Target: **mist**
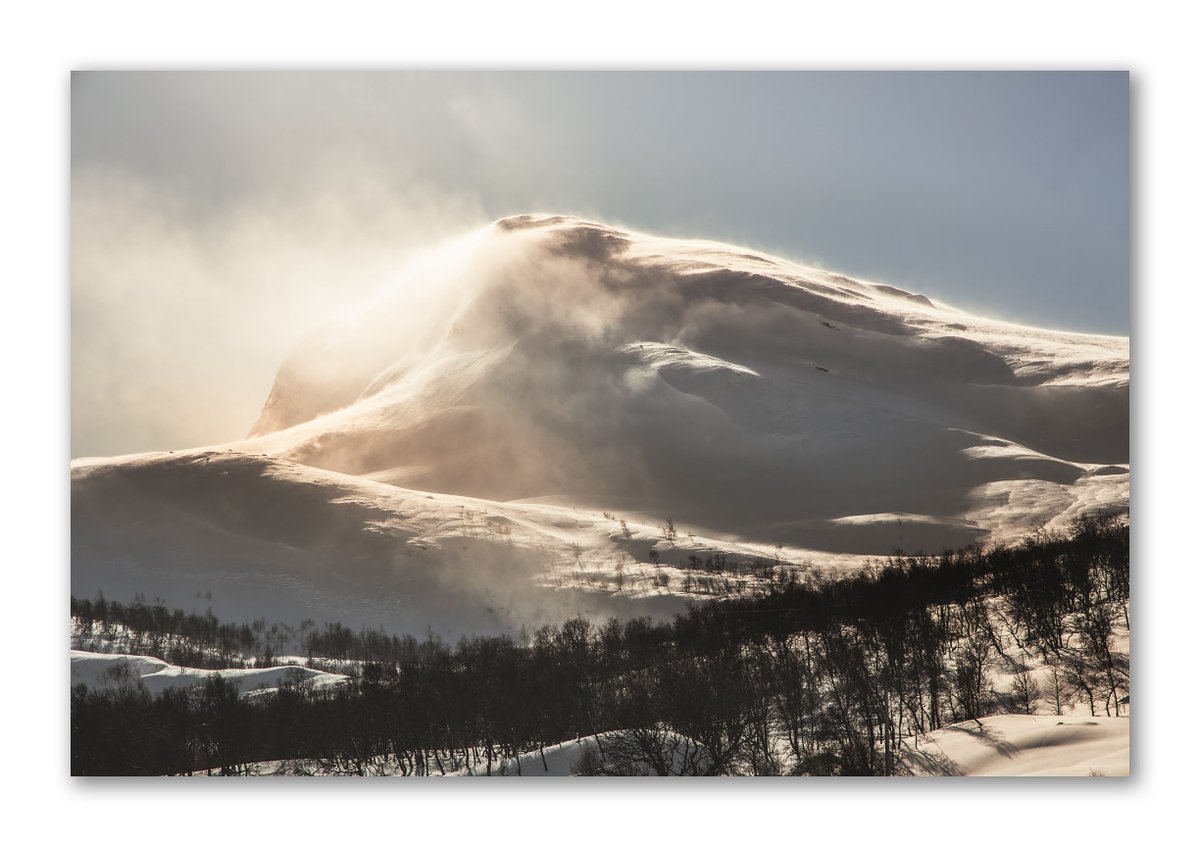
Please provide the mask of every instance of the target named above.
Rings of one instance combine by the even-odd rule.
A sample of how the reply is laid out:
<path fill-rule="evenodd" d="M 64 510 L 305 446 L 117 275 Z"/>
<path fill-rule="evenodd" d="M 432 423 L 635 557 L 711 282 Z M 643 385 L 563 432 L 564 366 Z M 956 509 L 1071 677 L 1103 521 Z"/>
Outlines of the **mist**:
<path fill-rule="evenodd" d="M 324 174 L 313 173 L 281 196 L 249 199 L 198 220 L 181 194 L 120 172 L 89 169 L 74 176 L 72 212 L 72 453 L 76 456 L 163 450 L 233 440 L 245 435 L 260 412 L 276 371 L 294 345 L 315 328 L 369 300 L 374 293 L 395 283 L 399 270 L 430 244 L 484 221 L 478 202 L 424 186 L 388 184 L 361 163 L 342 163 Z"/>
<path fill-rule="evenodd" d="M 765 555 L 825 567 L 848 567 L 899 549 L 935 551 L 1065 526 L 1084 509 L 1128 509 L 1128 340 L 1000 324 L 888 285 L 852 278 L 716 242 L 664 238 L 561 215 L 503 217 L 419 255 L 351 311 L 330 315 L 291 349 L 247 437 L 170 453 L 72 462 L 72 589 L 78 596 L 148 585 L 176 603 L 210 591 L 235 618 L 261 602 L 278 618 L 327 614 L 349 622 L 389 621 L 412 632 L 506 631 L 571 615 L 669 613 L 690 558 L 726 553 L 750 567 Z"/>
<path fill-rule="evenodd" d="M 462 240 L 354 316 L 309 339 L 281 370 L 251 439 L 230 447 L 426 491 L 505 501 L 536 500 L 687 522 L 764 541 L 798 543 L 845 528 L 813 524 L 852 515 L 900 512 L 938 517 L 942 531 L 957 532 L 957 517 L 970 509 L 974 488 L 991 480 L 1035 477 L 1070 487 L 1086 473 L 1078 464 L 1128 463 L 1127 342 L 1106 336 L 1074 336 L 989 324 L 918 295 L 710 243 L 653 238 L 571 218 L 526 216 L 501 220 Z M 998 447 L 985 432 L 1024 446 Z"/>
<path fill-rule="evenodd" d="M 109 455 L 225 442 L 246 435 L 258 418 L 278 369 L 304 338 L 401 280 L 414 253 L 508 215 L 541 211 L 572 214 L 646 231 L 727 241 L 929 294 L 976 312 L 1039 326 L 1116 334 L 1128 332 L 1128 76 L 1124 74 L 321 72 L 77 72 L 72 79 L 72 456 Z"/>

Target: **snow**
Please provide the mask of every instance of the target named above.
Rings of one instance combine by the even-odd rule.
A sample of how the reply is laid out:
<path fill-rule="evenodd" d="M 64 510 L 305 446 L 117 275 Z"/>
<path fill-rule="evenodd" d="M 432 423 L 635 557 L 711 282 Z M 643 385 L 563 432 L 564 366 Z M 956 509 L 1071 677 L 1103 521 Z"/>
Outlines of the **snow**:
<path fill-rule="evenodd" d="M 641 344 L 628 344 L 618 348 L 618 352 L 627 353 L 637 356 L 647 365 L 657 371 L 667 368 L 675 368 L 699 373 L 724 370 L 736 374 L 742 374 L 754 377 L 761 377 L 757 372 L 750 368 L 682 348 L 660 343 L 645 343 Z"/>
<path fill-rule="evenodd" d="M 1002 776 L 1128 776 L 1130 772 L 1129 753 L 1130 720 L 1126 717 L 1105 717 L 1025 715 L 998 715 L 960 723 L 920 736 L 913 750 L 904 754 L 904 762 L 914 775 Z"/>
<path fill-rule="evenodd" d="M 493 759 L 489 773 L 484 751 L 475 749 L 466 763 L 462 760 L 459 752 L 440 755 L 441 769 L 431 755 L 425 763 L 428 769 L 426 776 L 451 778 L 476 777 L 566 777 L 585 775 L 580 773 L 586 752 L 609 751 L 607 766 L 620 770 L 612 750 L 625 734 L 626 730 L 615 730 L 548 745 L 544 749 L 523 753 L 519 757 Z M 671 775 L 681 775 L 686 770 L 706 767 L 707 760 L 701 746 L 693 740 L 675 733 L 661 734 L 664 753 L 662 761 L 672 770 Z M 248 770 L 251 776 L 279 776 L 302 775 L 323 776 L 346 775 L 330 768 L 329 763 L 312 760 L 278 760 L 252 764 Z M 368 776 L 404 776 L 393 759 L 373 761 L 368 770 Z M 657 776 L 647 764 L 631 764 L 623 775 L 642 776 Z"/>
<path fill-rule="evenodd" d="M 596 736 L 587 736 L 577 740 L 571 740 L 545 747 L 544 756 L 538 751 L 523 754 L 517 758 L 497 761 L 493 763 L 491 776 L 519 776 L 537 777 L 550 776 L 557 777 L 578 775 L 573 772 L 586 748 L 596 749 Z M 489 776 L 485 764 L 469 766 L 451 775 L 456 776 Z"/>
<path fill-rule="evenodd" d="M 490 775 L 485 764 L 473 764 L 449 775 L 457 776 L 554 777 L 589 775 L 579 773 L 587 751 L 601 759 L 602 750 L 611 750 L 624 734 L 624 729 L 594 735 L 590 735 L 548 746 L 544 750 L 525 753 L 517 757 L 493 762 Z M 693 740 L 677 734 L 664 734 L 661 741 L 672 775 L 679 775 L 687 768 L 689 761 L 706 761 L 701 747 Z M 631 765 L 632 772 L 621 775 L 644 776 L 657 776 L 648 764 Z M 608 765 L 614 768 L 615 762 L 610 755 Z"/>
<path fill-rule="evenodd" d="M 1129 718 L 1116 717 L 998 715 L 956 724 L 918 737 L 910 750 L 903 753 L 903 767 L 913 775 L 1000 776 L 1129 776 Z M 544 760 L 538 751 L 520 755 L 519 776 L 572 776 L 586 747 L 596 748 L 597 737 L 589 736 L 546 747 Z M 518 776 L 516 759 L 493 763 L 492 776 Z M 485 775 L 484 766 L 471 767 L 454 775 Z M 602 745 L 612 732 L 599 736 Z"/>
<path fill-rule="evenodd" d="M 310 681 L 316 688 L 340 684 L 347 680 L 345 676 L 298 666 L 282 666 L 254 669 L 202 669 L 177 666 L 153 657 L 119 654 L 107 654 L 71 650 L 71 686 L 86 685 L 90 688 L 111 688 L 119 686 L 128 674 L 129 681 L 138 680 L 151 695 L 156 695 L 167 689 L 200 685 L 215 674 L 234 684 L 243 696 L 254 692 L 278 689 L 286 681 Z"/>
<path fill-rule="evenodd" d="M 901 755 L 900 773 L 911 776 L 1024 777 L 1116 777 L 1129 775 L 1129 718 L 1109 717 L 1000 715 L 959 723 L 908 740 L 909 747 Z M 493 760 L 490 775 L 480 753 L 480 763 L 468 765 L 445 759 L 446 777 L 578 777 L 585 751 L 611 744 L 620 730 L 560 742 L 513 758 Z M 255 775 L 327 774 L 320 762 L 306 761 L 261 762 L 249 771 Z M 401 774 L 393 761 L 374 765 L 371 774 L 397 777 Z M 672 755 L 672 768 L 677 772 L 683 764 L 683 753 Z M 687 741 L 691 755 L 699 755 L 695 742 Z M 430 776 L 444 776 L 430 761 Z M 642 767 L 633 775 L 654 776 Z"/>
<path fill-rule="evenodd" d="M 209 591 L 218 617 L 335 620 L 419 635 L 512 632 L 572 616 L 669 615 L 681 609 L 687 557 L 721 554 L 748 565 L 767 560 L 849 569 L 898 550 L 936 552 L 980 541 L 1010 541 L 1040 526 L 1061 527 L 1084 510 L 1127 510 L 1129 483 L 1128 339 L 1024 327 L 977 317 L 920 295 L 714 242 L 672 240 L 567 217 L 519 216 L 498 222 L 429 257 L 357 311 L 307 335 L 281 368 L 250 438 L 173 453 L 72 462 L 72 592 L 127 599 L 136 591 L 190 609 Z"/>

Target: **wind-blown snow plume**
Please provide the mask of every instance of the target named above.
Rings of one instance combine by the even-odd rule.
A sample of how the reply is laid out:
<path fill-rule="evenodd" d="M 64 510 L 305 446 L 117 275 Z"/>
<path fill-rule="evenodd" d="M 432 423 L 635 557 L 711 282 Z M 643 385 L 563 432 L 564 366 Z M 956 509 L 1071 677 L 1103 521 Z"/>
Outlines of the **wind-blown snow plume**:
<path fill-rule="evenodd" d="M 1077 335 L 984 320 L 895 287 L 853 279 L 723 244 L 655 238 L 563 216 L 509 217 L 432 253 L 353 316 L 318 329 L 289 355 L 247 440 L 213 449 L 269 457 L 270 467 L 242 468 L 278 480 L 290 465 L 360 477 L 362 514 L 349 516 L 351 526 L 377 534 L 381 523 L 367 513 L 409 514 L 405 505 L 379 506 L 398 487 L 472 499 L 506 519 L 531 506 L 526 501 L 585 512 L 604 510 L 653 528 L 667 516 L 705 536 L 762 545 L 830 561 L 896 550 L 927 552 L 1064 522 L 1084 509 L 1121 509 L 1128 503 L 1128 339 Z M 139 493 L 152 480 L 158 498 L 189 487 L 179 479 L 212 477 L 209 458 L 183 468 L 179 457 L 77 463 L 76 508 L 85 546 L 100 523 L 116 522 L 105 532 L 104 556 L 117 556 L 130 518 L 100 507 L 118 476 Z M 318 545 L 310 538 L 284 540 L 279 493 L 249 497 L 250 477 L 243 486 L 192 486 L 175 508 L 241 534 L 259 526 L 264 513 L 279 516 L 280 540 L 310 558 Z M 348 517 L 344 507 L 304 511 L 305 534 Z M 643 563 L 653 541 L 623 552 Z M 297 493 L 312 482 L 306 470 L 293 475 Z M 75 571 L 89 567 L 77 545 Z M 415 528 L 403 543 L 431 535 Z M 363 560 L 385 561 L 363 547 Z"/>
<path fill-rule="evenodd" d="M 573 503 L 663 511 L 708 525 L 751 534 L 774 531 L 774 540 L 803 541 L 805 521 L 881 512 L 948 517 L 966 513 L 972 489 L 1005 476 L 1071 485 L 1103 466 L 1128 462 L 1127 340 L 1047 332 L 983 321 L 918 296 L 714 244 L 646 238 L 574 219 L 522 217 L 499 222 L 446 269 L 430 266 L 423 289 L 439 291 L 438 302 L 425 306 L 421 334 L 396 330 L 412 318 L 407 298 L 386 298 L 299 348 L 282 371 L 254 431 L 266 451 L 293 461 L 434 490 L 506 500 L 557 495 Z"/>

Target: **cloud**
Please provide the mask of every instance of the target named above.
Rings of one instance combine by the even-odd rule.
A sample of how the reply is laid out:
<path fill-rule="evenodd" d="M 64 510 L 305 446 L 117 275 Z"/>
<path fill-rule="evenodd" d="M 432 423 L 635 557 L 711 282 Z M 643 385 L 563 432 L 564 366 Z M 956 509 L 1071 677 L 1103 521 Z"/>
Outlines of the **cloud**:
<path fill-rule="evenodd" d="M 197 212 L 184 191 L 132 174 L 102 167 L 78 168 L 73 175 L 71 227 L 72 341 L 72 454 L 76 456 L 175 448 L 243 437 L 257 416 L 277 368 L 294 345 L 314 327 L 387 285 L 416 249 L 487 220 L 476 197 L 444 190 L 419 180 L 402 183 L 385 179 L 374 162 L 327 160 L 284 189 L 227 199 L 218 211 Z"/>

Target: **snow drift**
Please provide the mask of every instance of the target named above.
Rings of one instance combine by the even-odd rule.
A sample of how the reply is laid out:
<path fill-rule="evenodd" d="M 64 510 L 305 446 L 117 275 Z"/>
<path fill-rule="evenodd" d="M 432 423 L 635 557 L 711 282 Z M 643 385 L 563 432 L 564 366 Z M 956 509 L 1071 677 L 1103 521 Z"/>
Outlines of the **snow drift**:
<path fill-rule="evenodd" d="M 523 216 L 505 219 L 427 255 L 359 311 L 312 334 L 287 358 L 246 441 L 195 451 L 73 462 L 73 590 L 78 594 L 127 586 L 181 602 L 221 582 L 229 614 L 292 613 L 382 621 L 403 610 L 406 629 L 457 619 L 467 627 L 509 628 L 571 610 L 612 614 L 633 602 L 613 580 L 562 582 L 563 568 L 614 574 L 618 566 L 646 567 L 651 551 L 681 561 L 683 548 L 849 565 L 899 549 L 934 551 L 988 539 L 1007 540 L 1038 525 L 1060 526 L 1085 510 L 1125 510 L 1128 502 L 1128 339 L 1042 330 L 983 319 L 912 293 L 716 243 L 653 238 L 569 217 Z M 670 586 L 634 597 L 669 610 Z M 665 530 L 668 517 L 684 530 L 677 539 Z"/>
<path fill-rule="evenodd" d="M 1130 772 L 1130 722 L 1128 717 L 1067 717 L 1036 715 L 998 715 L 953 725 L 919 737 L 914 747 L 903 755 L 904 766 L 913 776 L 1128 776 Z"/>

